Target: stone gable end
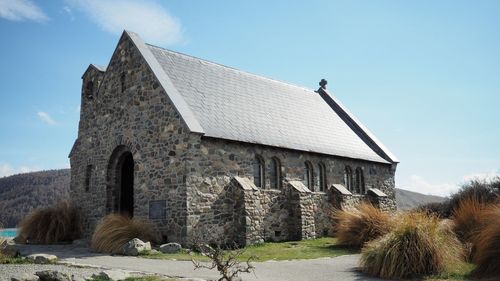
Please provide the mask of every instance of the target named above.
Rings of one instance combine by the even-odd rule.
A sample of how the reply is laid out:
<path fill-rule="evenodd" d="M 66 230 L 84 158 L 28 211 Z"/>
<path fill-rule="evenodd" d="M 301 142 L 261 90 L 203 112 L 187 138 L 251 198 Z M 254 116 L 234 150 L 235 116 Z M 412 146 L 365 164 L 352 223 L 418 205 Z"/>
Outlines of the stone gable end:
<path fill-rule="evenodd" d="M 85 73 L 82 89 L 82 103 L 79 134 L 70 158 L 72 172 L 71 189 L 71 198 L 83 211 L 84 229 L 86 234 L 90 235 L 99 219 L 114 210 L 117 193 L 112 190 L 116 184 L 110 164 L 113 153 L 119 146 L 131 153 L 134 161 L 134 217 L 149 219 L 152 210 L 153 220 L 164 236 L 174 240 L 181 239 L 186 223 L 186 199 L 185 183 L 186 168 L 183 163 L 188 147 L 189 134 L 185 124 L 146 62 L 130 38 L 124 33 L 118 44 L 105 73 L 100 78 L 97 71 L 93 69 Z M 95 92 L 91 100 L 84 94 L 86 81 L 98 79 L 94 86 Z"/>

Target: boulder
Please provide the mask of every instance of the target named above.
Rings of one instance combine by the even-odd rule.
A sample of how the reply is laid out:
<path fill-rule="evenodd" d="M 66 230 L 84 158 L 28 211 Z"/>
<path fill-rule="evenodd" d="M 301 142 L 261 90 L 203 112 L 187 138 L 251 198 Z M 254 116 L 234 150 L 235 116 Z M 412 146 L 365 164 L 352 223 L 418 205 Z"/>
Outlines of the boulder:
<path fill-rule="evenodd" d="M 28 260 L 32 261 L 36 264 L 44 264 L 53 263 L 57 261 L 57 256 L 48 254 L 38 253 L 40 254 L 33 254 L 26 257 Z"/>
<path fill-rule="evenodd" d="M 23 275 L 15 277 L 11 277 L 11 281 L 38 281 L 40 280 L 38 276 L 34 275 L 27 274 L 23 274 Z"/>
<path fill-rule="evenodd" d="M 164 253 L 171 254 L 181 252 L 179 251 L 183 248 L 182 247 L 179 243 L 174 243 L 176 242 L 172 243 L 162 244 L 159 248 L 160 251 Z"/>
<path fill-rule="evenodd" d="M 151 250 L 151 246 L 150 242 L 144 242 L 137 238 L 134 238 L 124 245 L 122 249 L 122 254 L 128 256 L 136 256 L 140 253 L 142 252 Z"/>
<path fill-rule="evenodd" d="M 57 271 L 49 270 L 45 270 L 47 271 L 42 271 L 36 272 L 36 274 L 39 278 L 40 281 L 72 281 L 70 277 L 66 274 Z"/>
<path fill-rule="evenodd" d="M 8 257 L 15 257 L 19 255 L 20 254 L 19 251 L 18 247 L 13 239 L 5 239 L 0 245 L 0 252 L 4 255 Z"/>
<path fill-rule="evenodd" d="M 130 277 L 130 274 L 127 272 L 120 270 L 106 270 L 102 271 L 98 274 L 93 274 L 91 278 L 103 280 L 108 280 L 117 281 L 124 280 L 129 277 Z"/>

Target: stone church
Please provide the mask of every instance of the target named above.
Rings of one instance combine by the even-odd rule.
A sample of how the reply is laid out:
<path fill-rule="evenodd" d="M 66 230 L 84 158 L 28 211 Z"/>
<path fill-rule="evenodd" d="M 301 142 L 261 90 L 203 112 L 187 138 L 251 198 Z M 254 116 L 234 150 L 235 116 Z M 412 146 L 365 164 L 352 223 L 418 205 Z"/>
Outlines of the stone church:
<path fill-rule="evenodd" d="M 84 234 L 90 236 L 99 220 L 109 213 L 118 212 L 152 221 L 162 235 L 163 240 L 186 243 L 199 232 L 211 232 L 226 240 L 245 245 L 266 241 L 299 240 L 327 235 L 332 223 L 329 216 L 332 208 L 349 208 L 365 200 L 387 210 L 395 210 L 395 193 L 394 178 L 398 160 L 372 133 L 327 90 L 326 81 L 322 80 L 317 91 L 248 73 L 229 67 L 145 43 L 136 33 L 124 31 L 106 68 L 91 64 L 82 76 L 81 111 L 78 136 L 69 155 L 71 167 L 71 200 L 82 211 Z"/>

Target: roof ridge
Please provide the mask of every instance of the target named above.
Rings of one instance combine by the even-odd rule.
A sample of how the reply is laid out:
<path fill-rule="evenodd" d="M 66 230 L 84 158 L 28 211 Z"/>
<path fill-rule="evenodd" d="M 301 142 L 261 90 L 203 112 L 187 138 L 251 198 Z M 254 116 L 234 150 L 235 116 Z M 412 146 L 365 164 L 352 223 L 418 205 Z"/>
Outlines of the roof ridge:
<path fill-rule="evenodd" d="M 286 81 L 279 80 L 277 79 L 264 76 L 253 73 L 219 63 L 204 59 L 177 51 L 172 50 L 162 47 L 147 43 L 144 43 L 147 45 L 151 47 L 157 48 L 168 52 L 183 56 L 194 59 L 211 64 L 216 66 L 233 70 L 243 74 L 250 75 L 260 79 L 264 79 L 280 83 L 285 85 L 294 87 L 310 92 L 315 92 L 315 90 L 298 85 L 290 83 Z"/>

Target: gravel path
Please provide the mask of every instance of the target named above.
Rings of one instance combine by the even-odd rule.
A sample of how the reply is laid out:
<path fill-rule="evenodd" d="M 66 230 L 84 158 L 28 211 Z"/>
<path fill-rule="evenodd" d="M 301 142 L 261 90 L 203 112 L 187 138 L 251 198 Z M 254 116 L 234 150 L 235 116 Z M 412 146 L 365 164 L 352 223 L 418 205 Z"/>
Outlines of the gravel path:
<path fill-rule="evenodd" d="M 69 276 L 74 276 L 73 280 L 84 280 L 85 277 L 91 277 L 94 273 L 99 273 L 103 269 L 95 268 L 81 268 L 62 265 L 52 265 L 30 264 L 0 264 L 0 281 L 10 281 L 12 277 L 20 277 L 26 274 L 29 275 L 34 275 L 38 271 L 51 270 L 55 270 L 66 274 Z"/>
<path fill-rule="evenodd" d="M 92 253 L 88 249 L 67 245 L 56 245 L 44 246 L 26 245 L 19 248 L 23 255 L 35 253 L 42 253 L 53 254 L 59 257 L 60 262 L 71 264 L 87 265 L 152 274 L 158 274 L 164 276 L 196 278 L 211 280 L 220 278 L 217 271 L 204 269 L 194 270 L 193 265 L 190 261 L 157 260 L 133 257 L 114 256 Z M 241 277 L 246 281 L 360 281 L 381 281 L 381 279 L 368 277 L 357 270 L 359 255 L 347 255 L 339 257 L 304 260 L 280 261 L 254 262 L 255 274 L 242 274 Z M 97 269 L 70 268 L 66 270 L 92 271 Z"/>

